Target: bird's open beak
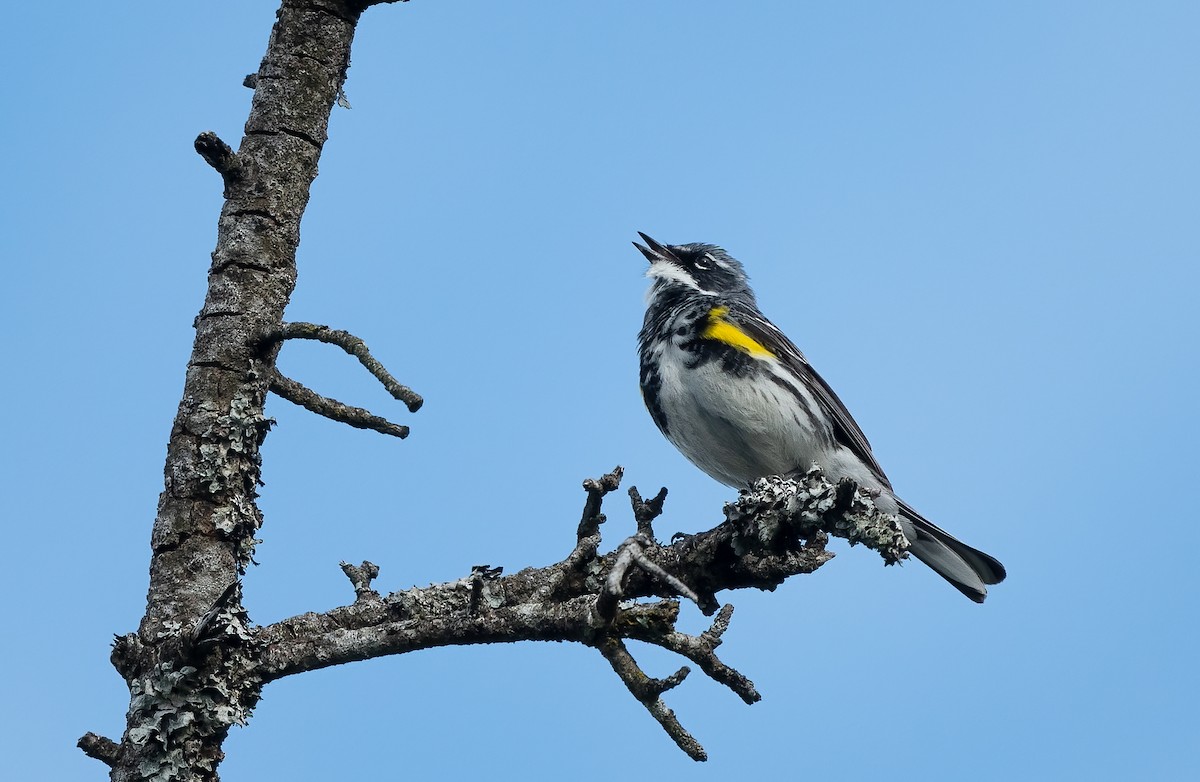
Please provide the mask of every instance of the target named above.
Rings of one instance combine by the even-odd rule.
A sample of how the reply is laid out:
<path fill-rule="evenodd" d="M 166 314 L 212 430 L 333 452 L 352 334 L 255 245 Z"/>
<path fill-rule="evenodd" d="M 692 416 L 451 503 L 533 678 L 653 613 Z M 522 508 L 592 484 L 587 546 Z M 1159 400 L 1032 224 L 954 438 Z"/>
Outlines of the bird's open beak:
<path fill-rule="evenodd" d="M 652 263 L 661 260 L 666 260 L 678 263 L 678 259 L 675 256 L 669 249 L 646 234 L 639 231 L 639 235 L 646 243 L 647 247 L 633 241 L 633 245 Z"/>

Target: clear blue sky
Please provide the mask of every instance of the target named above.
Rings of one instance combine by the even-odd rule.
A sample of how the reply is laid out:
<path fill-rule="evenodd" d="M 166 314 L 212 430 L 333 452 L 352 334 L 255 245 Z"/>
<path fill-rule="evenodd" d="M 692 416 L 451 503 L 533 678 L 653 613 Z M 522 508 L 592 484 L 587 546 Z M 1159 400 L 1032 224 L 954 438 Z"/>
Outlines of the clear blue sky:
<path fill-rule="evenodd" d="M 977 607 L 918 565 L 885 569 L 872 553 L 839 545 L 832 564 L 773 593 L 724 594 L 738 607 L 722 656 L 753 679 L 766 698 L 751 708 L 698 674 L 667 698 L 713 758 L 699 767 L 680 754 L 592 650 L 556 644 L 446 649 L 328 670 L 271 685 L 251 724 L 229 738 L 225 780 L 364 778 L 611 779 L 615 768 L 640 777 L 988 780 L 1200 779 L 1200 653 L 1195 599 L 1200 222 L 1200 5 L 1191 2 L 511 3 L 417 0 L 368 12 L 360 27 L 347 92 L 353 110 L 337 110 L 303 230 L 299 285 L 288 316 L 354 330 L 428 405 L 411 417 L 333 347 L 288 344 L 281 366 L 316 389 L 413 425 L 407 442 L 334 425 L 273 398 L 267 411 L 279 421 L 265 446 L 264 539 L 245 587 L 250 616 L 260 624 L 353 599 L 338 560 L 378 562 L 384 591 L 458 578 L 479 562 L 515 569 L 558 561 L 569 549 L 582 502 L 581 479 L 624 464 L 629 486 L 672 489 L 660 533 L 710 528 L 733 493 L 699 473 L 660 438 L 638 398 L 634 339 L 642 317 L 644 259 L 628 244 L 640 229 L 665 242 L 714 241 L 746 262 L 765 311 L 795 339 L 855 413 L 900 493 L 940 524 L 1005 561 L 1011 577 Z M 8 81 L 0 311 L 7 342 L 3 393 L 6 634 L 0 778 L 102 779 L 104 769 L 72 747 L 85 730 L 120 735 L 128 693 L 107 661 L 112 634 L 132 631 L 143 611 L 150 526 L 220 208 L 220 180 L 190 149 L 197 132 L 213 129 L 236 147 L 275 3 L 15 4 L 2 54 Z M 625 505 L 611 502 L 608 544 L 634 527 Z M 679 660 L 644 652 L 651 674 L 673 672 Z"/>

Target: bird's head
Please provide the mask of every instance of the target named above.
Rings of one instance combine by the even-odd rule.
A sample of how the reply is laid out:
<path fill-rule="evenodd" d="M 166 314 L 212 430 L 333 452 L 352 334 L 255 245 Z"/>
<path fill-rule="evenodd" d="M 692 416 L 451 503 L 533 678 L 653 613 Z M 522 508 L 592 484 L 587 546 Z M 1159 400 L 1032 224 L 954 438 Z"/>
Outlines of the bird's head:
<path fill-rule="evenodd" d="M 712 244 L 698 243 L 679 245 L 663 245 L 644 233 L 638 232 L 646 244 L 632 243 L 651 263 L 645 275 L 653 280 L 649 295 L 653 298 L 661 293 L 695 293 L 726 298 L 752 295 L 743 265 L 721 248 Z"/>

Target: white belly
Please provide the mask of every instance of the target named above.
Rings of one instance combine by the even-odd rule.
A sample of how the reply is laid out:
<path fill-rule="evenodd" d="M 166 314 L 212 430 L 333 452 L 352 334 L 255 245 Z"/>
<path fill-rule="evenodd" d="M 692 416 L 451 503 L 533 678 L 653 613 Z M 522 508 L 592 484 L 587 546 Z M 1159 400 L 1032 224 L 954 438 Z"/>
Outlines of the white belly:
<path fill-rule="evenodd" d="M 828 426 L 814 428 L 803 408 L 790 390 L 776 382 L 766 373 L 776 373 L 774 361 L 758 359 L 760 371 L 744 377 L 734 377 L 724 372 L 716 360 L 689 370 L 682 365 L 686 355 L 672 346 L 668 351 L 676 354 L 662 361 L 659 402 L 669 422 L 669 438 L 684 455 L 713 478 L 730 486 L 743 487 L 756 478 L 787 473 L 826 461 L 820 457 L 834 447 Z M 809 399 L 810 408 L 816 409 L 815 401 Z"/>

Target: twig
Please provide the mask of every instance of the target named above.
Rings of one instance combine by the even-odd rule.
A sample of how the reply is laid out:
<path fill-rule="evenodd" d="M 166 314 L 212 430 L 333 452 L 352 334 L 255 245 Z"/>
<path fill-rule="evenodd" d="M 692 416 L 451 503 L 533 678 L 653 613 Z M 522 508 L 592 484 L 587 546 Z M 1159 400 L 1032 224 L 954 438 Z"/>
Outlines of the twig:
<path fill-rule="evenodd" d="M 275 374 L 270 383 L 270 390 L 282 398 L 324 417 L 362 429 L 368 429 L 403 439 L 407 437 L 410 431 L 409 427 L 393 423 L 362 408 L 350 406 L 333 399 L 321 395 L 275 370 Z"/>
<path fill-rule="evenodd" d="M 633 538 L 629 538 L 619 547 L 617 557 L 605 580 L 603 585 L 594 603 L 593 609 L 597 626 L 609 625 L 615 619 L 618 605 L 623 595 L 623 584 L 627 573 L 634 562 L 635 552 L 632 544 Z"/>
<path fill-rule="evenodd" d="M 678 594 L 694 602 L 707 614 L 712 611 L 705 611 L 705 603 L 700 596 L 685 583 L 668 572 L 647 557 L 643 546 L 635 554 L 634 561 L 641 569 L 664 583 Z M 714 605 L 712 610 L 716 610 Z"/>
<path fill-rule="evenodd" d="M 707 761 L 707 754 L 703 747 L 681 724 L 673 711 L 661 700 L 660 695 L 683 681 L 691 671 L 685 666 L 665 679 L 654 679 L 645 674 L 619 638 L 608 637 L 596 647 L 631 693 L 648 711 L 677 745 L 695 761 Z"/>
<path fill-rule="evenodd" d="M 645 532 L 651 539 L 655 538 L 652 527 L 652 523 L 663 511 L 664 504 L 668 491 L 666 487 L 662 487 L 656 495 L 650 501 L 644 501 L 636 487 L 630 487 L 629 494 L 634 514 L 638 527 L 639 532 Z"/>
<path fill-rule="evenodd" d="M 380 362 L 372 356 L 363 340 L 348 332 L 334 329 L 326 326 L 302 322 L 284 323 L 280 330 L 267 339 L 274 341 L 282 341 L 292 339 L 308 339 L 335 345 L 357 358 L 362 365 L 376 378 L 393 397 L 407 406 L 410 412 L 416 412 L 423 404 L 422 397 L 396 380 Z"/>
<path fill-rule="evenodd" d="M 595 562 L 602 538 L 599 527 L 607 520 L 601 510 L 603 499 L 607 494 L 618 488 L 623 474 L 623 468 L 618 465 L 610 472 L 597 479 L 587 478 L 581 484 L 588 494 L 577 530 L 576 545 L 563 561 L 564 568 L 555 570 L 552 576 L 536 590 L 539 599 L 547 600 L 570 579 L 578 578 L 581 573 L 585 573 L 588 565 Z"/>
<path fill-rule="evenodd" d="M 762 698 L 749 679 L 719 659 L 713 650 L 720 645 L 722 634 L 728 629 L 733 610 L 731 605 L 724 606 L 708 630 L 698 636 L 691 636 L 675 630 L 679 605 L 677 601 L 662 601 L 657 604 L 632 606 L 621 613 L 601 640 L 592 644 L 602 653 L 633 695 L 644 705 L 681 749 L 697 760 L 706 759 L 703 748 L 680 724 L 674 714 L 659 698 L 662 693 L 680 683 L 690 673 L 686 665 L 666 680 L 651 679 L 642 671 L 623 643 L 626 638 L 643 641 L 679 654 L 698 664 L 707 676 L 729 688 L 749 705 Z"/>
<path fill-rule="evenodd" d="M 656 645 L 685 657 L 698 665 L 707 676 L 726 686 L 748 704 L 752 704 L 762 699 L 751 680 L 719 659 L 714 650 L 722 643 L 721 636 L 728 629 L 734 608 L 727 603 L 721 609 L 710 628 L 697 637 L 673 630 L 665 633 L 657 632 L 646 626 L 635 627 L 628 635 L 633 638 Z M 647 628 L 647 632 L 641 632 L 642 628 Z"/>
<path fill-rule="evenodd" d="M 693 601 L 707 614 L 715 610 L 715 605 L 710 606 L 711 601 L 704 600 L 685 583 L 662 568 L 648 557 L 646 549 L 657 548 L 657 544 L 644 532 L 640 531 L 623 542 L 618 548 L 617 557 L 596 599 L 594 609 L 598 625 L 612 624 L 619 602 L 624 596 L 624 584 L 631 567 L 636 566 L 665 584 L 673 593 Z"/>
<path fill-rule="evenodd" d="M 341 569 L 351 582 L 356 594 L 356 601 L 379 597 L 378 592 L 371 587 L 371 583 L 380 573 L 379 567 L 373 563 L 364 560 L 361 565 L 356 566 L 344 561 L 340 562 Z"/>
<path fill-rule="evenodd" d="M 617 489 L 623 476 L 623 468 L 618 465 L 609 473 L 598 479 L 587 479 L 583 482 L 583 486 L 588 496 L 577 531 L 577 540 L 581 542 L 587 537 L 598 534 L 600 526 L 607 519 L 601 512 L 602 501 L 605 495 Z"/>
<path fill-rule="evenodd" d="M 241 162 L 230 146 L 211 131 L 206 131 L 198 135 L 194 142 L 194 147 L 201 157 L 221 175 L 227 186 L 241 177 L 243 172 Z"/>
<path fill-rule="evenodd" d="M 86 755 L 102 762 L 111 767 L 115 767 L 119 751 L 119 745 L 112 740 L 89 731 L 77 741 L 77 745 Z"/>

